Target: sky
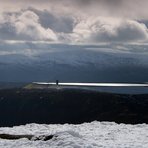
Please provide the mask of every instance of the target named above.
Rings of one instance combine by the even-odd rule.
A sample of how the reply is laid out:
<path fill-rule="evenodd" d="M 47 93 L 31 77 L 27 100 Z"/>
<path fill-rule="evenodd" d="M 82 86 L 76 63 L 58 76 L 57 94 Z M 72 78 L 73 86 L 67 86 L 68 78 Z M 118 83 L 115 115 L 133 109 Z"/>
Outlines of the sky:
<path fill-rule="evenodd" d="M 11 42 L 15 43 L 20 42 L 40 42 L 72 44 L 100 44 L 104 43 L 111 44 L 109 43 L 132 44 L 136 43 L 143 44 L 148 42 L 148 30 L 147 25 L 148 15 L 147 10 L 148 2 L 145 0 L 137 1 L 139 0 L 20 0 L 6 0 L 0 2 L 0 39 L 2 43 Z"/>

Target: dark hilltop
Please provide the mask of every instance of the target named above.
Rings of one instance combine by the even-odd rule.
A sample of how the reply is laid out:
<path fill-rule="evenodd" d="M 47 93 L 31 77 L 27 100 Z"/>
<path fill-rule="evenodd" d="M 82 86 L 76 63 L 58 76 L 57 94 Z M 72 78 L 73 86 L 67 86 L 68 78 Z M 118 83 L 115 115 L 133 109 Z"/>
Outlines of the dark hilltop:
<path fill-rule="evenodd" d="M 100 92 L 82 89 L 70 88 L 60 88 L 38 89 L 11 88 L 9 89 L 0 89 L 0 126 L 9 126 L 20 125 L 29 123 L 52 124 L 62 124 L 67 123 L 76 124 L 86 122 L 90 122 L 95 120 L 102 121 L 110 121 L 120 123 L 136 124 L 143 123 L 148 123 L 148 94 L 135 95 L 107 93 Z"/>

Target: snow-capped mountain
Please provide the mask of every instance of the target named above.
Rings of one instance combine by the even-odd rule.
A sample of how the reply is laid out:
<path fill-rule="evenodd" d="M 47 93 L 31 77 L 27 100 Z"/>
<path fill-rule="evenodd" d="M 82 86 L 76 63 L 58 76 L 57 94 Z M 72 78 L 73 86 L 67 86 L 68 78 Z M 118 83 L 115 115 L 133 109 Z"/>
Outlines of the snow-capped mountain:
<path fill-rule="evenodd" d="M 36 49 L 27 49 L 22 53 L 18 50 L 13 54 L 0 54 L 0 81 L 19 81 L 23 82 L 34 81 L 52 81 L 56 79 L 63 81 L 88 81 L 92 82 L 93 81 L 97 82 L 98 81 L 105 82 L 103 81 L 126 82 L 146 82 L 148 73 L 148 66 L 147 53 L 138 54 L 134 52 L 130 51 L 123 51 L 109 48 L 105 47 L 91 46 L 87 46 L 49 45 L 51 46 L 44 50 Z"/>

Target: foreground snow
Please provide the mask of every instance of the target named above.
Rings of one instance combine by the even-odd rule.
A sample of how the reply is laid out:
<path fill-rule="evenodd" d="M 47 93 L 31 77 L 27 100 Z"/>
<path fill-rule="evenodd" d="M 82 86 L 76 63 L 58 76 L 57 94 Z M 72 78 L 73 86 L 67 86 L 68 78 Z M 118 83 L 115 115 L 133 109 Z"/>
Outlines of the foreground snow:
<path fill-rule="evenodd" d="M 65 148 L 96 148 L 100 147 L 113 148 L 126 148 L 124 147 L 133 148 L 148 148 L 148 125 L 145 124 L 133 125 L 118 124 L 109 122 L 98 122 L 97 121 L 90 123 L 86 123 L 79 125 L 72 125 L 68 124 L 62 125 L 48 125 L 30 124 L 23 126 L 19 126 L 11 128 L 0 128 L 0 134 L 15 134 L 19 135 L 23 134 L 39 136 L 40 135 L 56 135 L 51 140 L 45 141 L 40 140 L 38 141 L 29 140 L 24 138 L 25 139 L 13 140 L 6 140 L 0 139 L 0 148 L 50 148 L 48 147 L 54 148 L 58 147 Z"/>

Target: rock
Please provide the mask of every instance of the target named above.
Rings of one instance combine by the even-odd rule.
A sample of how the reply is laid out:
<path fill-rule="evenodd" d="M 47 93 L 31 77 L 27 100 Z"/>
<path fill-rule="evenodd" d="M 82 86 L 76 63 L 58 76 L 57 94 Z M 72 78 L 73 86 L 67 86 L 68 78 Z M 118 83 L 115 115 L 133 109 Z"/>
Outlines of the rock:
<path fill-rule="evenodd" d="M 16 135 L 4 134 L 0 134 L 0 138 L 2 139 L 11 140 L 15 140 L 25 138 L 29 140 L 36 141 L 40 140 L 45 141 L 47 141 L 53 138 L 55 136 L 51 135 L 42 135 L 38 136 L 32 135 Z"/>

